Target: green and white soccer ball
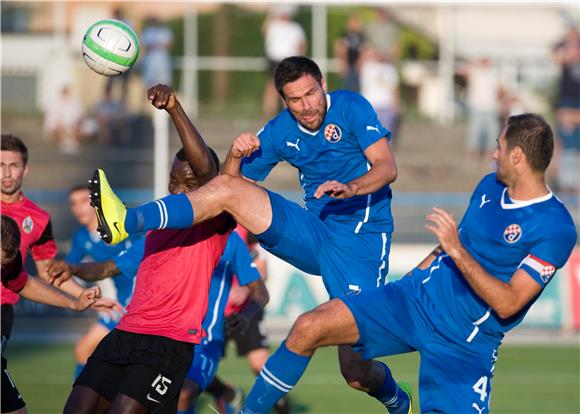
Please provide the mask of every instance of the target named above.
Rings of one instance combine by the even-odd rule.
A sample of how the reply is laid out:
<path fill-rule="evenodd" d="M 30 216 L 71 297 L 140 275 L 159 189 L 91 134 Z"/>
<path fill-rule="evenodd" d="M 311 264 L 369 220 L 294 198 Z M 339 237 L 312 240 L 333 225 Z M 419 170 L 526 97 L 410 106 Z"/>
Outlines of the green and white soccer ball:
<path fill-rule="evenodd" d="M 131 68 L 137 59 L 139 52 L 139 41 L 137 36 L 133 29 L 125 23 L 121 21 L 112 19 L 101 20 L 91 25 L 84 36 L 82 43 L 82 51 L 84 60 L 91 69 L 97 73 L 107 76 L 115 76 L 120 75 Z"/>

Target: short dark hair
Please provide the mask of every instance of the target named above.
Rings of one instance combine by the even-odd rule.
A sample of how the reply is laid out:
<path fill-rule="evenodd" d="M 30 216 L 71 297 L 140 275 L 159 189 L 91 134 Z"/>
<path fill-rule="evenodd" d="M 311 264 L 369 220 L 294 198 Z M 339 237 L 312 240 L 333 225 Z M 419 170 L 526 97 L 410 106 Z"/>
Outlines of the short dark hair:
<path fill-rule="evenodd" d="M 208 150 L 213 161 L 218 171 L 220 170 L 220 162 L 219 158 L 215 152 L 212 148 L 208 146 Z M 182 147 L 176 154 L 175 156 L 178 160 L 183 162 L 187 162 L 187 160 L 184 149 Z"/>
<path fill-rule="evenodd" d="M 517 146 L 521 148 L 527 159 L 531 168 L 536 171 L 545 172 L 549 165 L 553 155 L 554 149 L 554 142 L 552 129 L 546 121 L 539 115 L 531 113 L 526 113 L 509 117 L 506 124 L 507 126 L 505 136 L 508 149 L 512 149 Z"/>
<path fill-rule="evenodd" d="M 83 184 L 76 184 L 69 189 L 69 195 L 78 191 L 90 190 L 89 189 L 89 187 L 87 185 Z"/>
<path fill-rule="evenodd" d="M 1 151 L 10 151 L 19 152 L 22 156 L 23 161 L 24 165 L 27 165 L 28 159 L 28 149 L 21 139 L 11 134 L 1 134 Z"/>
<path fill-rule="evenodd" d="M 274 71 L 274 78 L 275 86 L 279 94 L 284 98 L 283 87 L 288 83 L 293 82 L 305 75 L 310 75 L 315 78 L 318 83 L 322 86 L 322 74 L 320 69 L 314 61 L 304 56 L 292 56 L 284 59 L 277 65 Z"/>
<path fill-rule="evenodd" d="M 2 248 L 7 258 L 12 258 L 16 257 L 19 251 L 20 247 L 20 238 L 21 240 L 20 231 L 18 225 L 14 219 L 6 215 L 1 215 L 1 242 Z"/>

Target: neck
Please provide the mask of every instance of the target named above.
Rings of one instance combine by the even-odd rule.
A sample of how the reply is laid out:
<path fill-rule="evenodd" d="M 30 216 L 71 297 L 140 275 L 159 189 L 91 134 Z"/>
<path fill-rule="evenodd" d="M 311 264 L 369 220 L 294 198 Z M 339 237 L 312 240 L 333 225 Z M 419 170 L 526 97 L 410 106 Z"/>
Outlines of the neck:
<path fill-rule="evenodd" d="M 22 197 L 22 191 L 18 191 L 12 194 L 7 194 L 3 193 L 1 194 L 1 198 L 2 202 L 9 203 L 14 203 L 20 201 Z"/>
<path fill-rule="evenodd" d="M 508 194 L 512 199 L 522 201 L 532 200 L 533 199 L 544 196 L 550 192 L 545 182 L 545 178 L 543 172 L 538 174 L 528 174 L 525 178 L 521 177 L 515 179 L 513 183 L 508 184 Z"/>

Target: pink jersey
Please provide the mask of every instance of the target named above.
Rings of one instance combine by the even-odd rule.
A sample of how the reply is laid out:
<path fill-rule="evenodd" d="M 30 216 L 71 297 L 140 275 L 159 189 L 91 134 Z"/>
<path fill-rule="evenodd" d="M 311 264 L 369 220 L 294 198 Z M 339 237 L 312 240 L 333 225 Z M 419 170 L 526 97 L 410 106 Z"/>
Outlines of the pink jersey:
<path fill-rule="evenodd" d="M 22 264 L 24 265 L 29 250 L 34 260 L 44 260 L 53 259 L 57 254 L 57 249 L 52 232 L 52 228 L 49 214 L 27 198 L 22 194 L 21 199 L 14 203 L 10 203 L 0 202 L 1 213 L 14 219 L 20 228 L 21 240 L 20 250 L 22 258 Z M 0 301 L 3 304 L 14 304 L 18 302 L 19 296 L 11 290 L 6 289 L 2 289 Z"/>
<path fill-rule="evenodd" d="M 116 327 L 120 330 L 143 334 L 163 336 L 179 341 L 194 343 L 199 343 L 202 335 L 202 323 L 207 309 L 209 288 L 212 275 L 223 253 L 229 234 L 233 228 L 232 221 L 224 214 L 212 220 L 198 224 L 190 229 L 180 230 L 158 230 L 148 233 L 145 244 L 145 253 L 137 274 L 135 289 L 126 313 Z"/>

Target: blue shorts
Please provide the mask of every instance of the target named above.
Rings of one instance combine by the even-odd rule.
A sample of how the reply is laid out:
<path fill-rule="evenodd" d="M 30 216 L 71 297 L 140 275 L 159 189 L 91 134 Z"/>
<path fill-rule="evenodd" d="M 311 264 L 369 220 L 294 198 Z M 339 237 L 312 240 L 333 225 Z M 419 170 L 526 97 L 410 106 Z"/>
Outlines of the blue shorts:
<path fill-rule="evenodd" d="M 268 191 L 272 208 L 273 216 L 271 225 L 264 233 L 257 235 L 262 246 L 271 253 L 307 273 L 321 276 L 324 284 L 331 298 L 387 284 L 388 258 L 390 249 L 391 235 L 387 233 L 368 233 L 358 234 L 353 232 L 352 227 L 334 222 L 324 222 L 316 215 L 275 193 Z"/>
<path fill-rule="evenodd" d="M 203 391 L 208 387 L 217 371 L 221 359 L 224 353 L 224 343 L 220 341 L 207 341 L 205 338 L 195 349 L 194 359 L 186 377 L 198 384 L 201 390 Z"/>
<path fill-rule="evenodd" d="M 432 315 L 442 312 L 444 308 L 433 306 L 420 287 L 421 278 L 411 275 L 377 289 L 367 290 L 355 295 L 350 295 L 339 298 L 348 306 L 356 321 L 359 332 L 359 341 L 356 345 L 365 358 L 371 358 L 418 351 L 421 357 L 419 377 L 419 387 L 422 413 L 467 413 L 488 412 L 490 399 L 492 378 L 499 345 L 499 341 L 488 341 L 482 336 L 472 342 L 443 332 L 433 321 Z"/>

